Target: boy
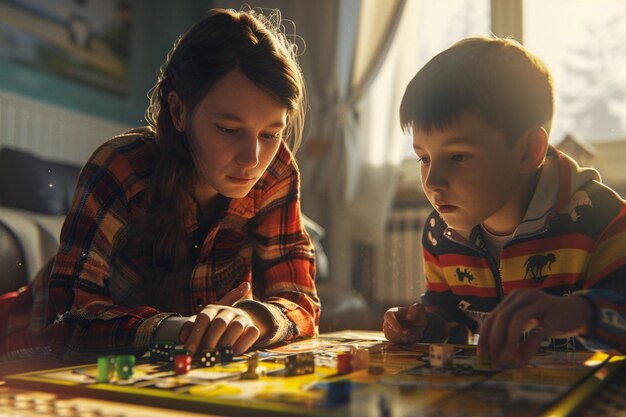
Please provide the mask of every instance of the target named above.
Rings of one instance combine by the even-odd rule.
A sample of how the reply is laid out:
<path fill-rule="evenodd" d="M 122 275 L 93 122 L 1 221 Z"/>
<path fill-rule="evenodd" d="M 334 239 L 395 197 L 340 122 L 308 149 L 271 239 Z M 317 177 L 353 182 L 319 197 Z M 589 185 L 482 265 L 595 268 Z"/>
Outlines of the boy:
<path fill-rule="evenodd" d="M 412 130 L 414 148 L 420 162 L 422 188 L 435 210 L 427 219 L 423 240 L 427 289 L 419 304 L 389 309 L 384 316 L 383 331 L 389 340 L 397 343 L 424 342 L 468 343 L 469 335 L 480 332 L 479 351 L 497 365 L 514 362 L 524 366 L 546 337 L 576 336 L 590 348 L 626 352 L 626 204 L 616 193 L 601 183 L 596 170 L 581 168 L 571 159 L 547 143 L 553 115 L 553 80 L 545 64 L 513 40 L 476 37 L 460 41 L 428 62 L 408 85 L 400 107 L 400 117 L 403 128 Z"/>

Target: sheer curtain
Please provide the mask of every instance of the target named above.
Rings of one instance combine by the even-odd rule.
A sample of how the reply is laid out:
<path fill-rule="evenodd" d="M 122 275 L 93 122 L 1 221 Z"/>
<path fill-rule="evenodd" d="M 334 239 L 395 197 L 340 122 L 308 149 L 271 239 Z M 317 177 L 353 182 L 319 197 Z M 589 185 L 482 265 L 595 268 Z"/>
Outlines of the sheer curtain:
<path fill-rule="evenodd" d="M 369 0 L 341 0 L 339 11 L 336 69 L 337 83 L 336 95 L 324 101 L 316 100 L 315 91 L 311 91 L 311 107 L 310 128 L 306 145 L 298 157 L 302 171 L 302 198 L 304 211 L 325 227 L 331 279 L 336 283 L 347 288 L 352 287 L 353 242 L 356 236 L 366 231 L 364 227 L 370 223 L 370 219 L 362 219 L 360 208 L 372 198 L 377 201 L 375 194 L 378 190 L 390 188 L 389 178 L 379 178 L 381 185 L 373 192 L 371 178 L 363 176 L 363 138 L 358 127 L 361 121 L 356 110 L 359 102 L 371 86 L 386 57 L 398 26 L 406 0 L 385 1 Z M 319 78 L 319 74 L 310 74 L 305 71 L 305 77 L 314 79 Z M 316 49 L 321 46 L 316 43 Z"/>

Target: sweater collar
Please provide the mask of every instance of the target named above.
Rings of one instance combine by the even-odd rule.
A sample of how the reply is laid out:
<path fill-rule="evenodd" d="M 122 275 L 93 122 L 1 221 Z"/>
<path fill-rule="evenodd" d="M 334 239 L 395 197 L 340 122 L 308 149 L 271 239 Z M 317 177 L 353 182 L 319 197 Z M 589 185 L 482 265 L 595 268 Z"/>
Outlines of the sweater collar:
<path fill-rule="evenodd" d="M 595 169 L 580 167 L 575 160 L 550 145 L 539 178 L 535 191 L 525 215 L 515 232 L 515 237 L 538 233 L 545 229 L 554 216 L 567 204 L 574 193 L 585 184 L 592 180 L 600 181 L 600 175 Z"/>

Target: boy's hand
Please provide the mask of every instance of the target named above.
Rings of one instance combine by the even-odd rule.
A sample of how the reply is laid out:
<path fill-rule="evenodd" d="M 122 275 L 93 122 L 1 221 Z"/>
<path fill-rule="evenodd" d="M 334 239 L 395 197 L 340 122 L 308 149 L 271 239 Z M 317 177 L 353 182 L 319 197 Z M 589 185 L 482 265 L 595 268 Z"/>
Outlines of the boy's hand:
<path fill-rule="evenodd" d="M 423 333 L 427 323 L 427 318 L 426 311 L 423 305 L 416 303 L 407 307 L 396 307 L 388 309 L 384 315 L 383 331 L 387 339 L 392 342 L 399 343 L 412 343 L 421 341 L 423 337 Z"/>
<path fill-rule="evenodd" d="M 245 282 L 229 292 L 215 304 L 207 305 L 198 315 L 191 318 L 181 329 L 179 336 L 180 341 L 185 344 L 185 349 L 191 350 L 192 356 L 199 349 L 213 349 L 220 345 L 232 345 L 234 355 L 238 355 L 246 351 L 259 339 L 261 332 L 258 327 L 262 327 L 251 312 L 231 306 L 239 300 L 252 298 L 251 285 Z"/>
<path fill-rule="evenodd" d="M 566 337 L 584 333 L 592 320 L 593 308 L 590 302 L 579 296 L 564 297 L 550 295 L 538 289 L 525 289 L 511 292 L 491 313 L 480 329 L 479 348 L 480 357 L 490 357 L 492 364 L 498 366 L 514 363 L 524 367 L 538 351 L 543 340 L 548 337 Z M 525 341 L 520 341 L 523 331 L 531 331 Z"/>

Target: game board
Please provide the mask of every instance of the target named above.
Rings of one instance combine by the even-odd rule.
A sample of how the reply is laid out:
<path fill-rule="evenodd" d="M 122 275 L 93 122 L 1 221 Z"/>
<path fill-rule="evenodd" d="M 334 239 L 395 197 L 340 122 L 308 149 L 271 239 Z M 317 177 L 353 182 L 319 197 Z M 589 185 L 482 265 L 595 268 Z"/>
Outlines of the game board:
<path fill-rule="evenodd" d="M 429 344 L 402 346 L 386 343 L 379 332 L 339 332 L 259 352 L 260 378 L 249 380 L 239 377 L 247 370 L 247 356 L 237 357 L 234 361 L 209 368 L 194 368 L 185 375 L 175 375 L 169 368 L 138 359 L 131 379 L 97 384 L 97 369 L 95 365 L 46 370 L 6 376 L 6 381 L 11 386 L 51 391 L 191 411 L 233 416 L 382 416 L 496 416 L 551 416 L 568 415 L 577 408 L 612 374 L 624 367 L 624 358 L 579 351 L 542 351 L 526 369 L 511 368 L 496 370 L 477 361 L 475 346 L 455 346 L 453 364 L 446 368 L 431 367 L 428 358 Z M 370 367 L 341 375 L 337 375 L 337 358 L 343 352 L 356 348 L 370 350 Z M 314 352 L 315 373 L 286 378 L 284 360 L 288 354 Z"/>

